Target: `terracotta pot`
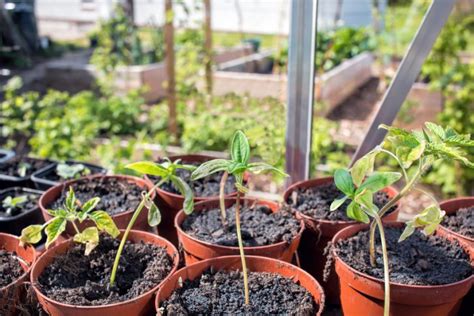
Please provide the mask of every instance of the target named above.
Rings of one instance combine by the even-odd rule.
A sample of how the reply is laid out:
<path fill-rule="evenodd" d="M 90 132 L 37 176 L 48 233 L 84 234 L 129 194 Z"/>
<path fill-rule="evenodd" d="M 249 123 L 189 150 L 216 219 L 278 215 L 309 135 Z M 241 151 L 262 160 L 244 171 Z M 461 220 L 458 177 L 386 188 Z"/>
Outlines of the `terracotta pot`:
<path fill-rule="evenodd" d="M 99 306 L 80 306 L 67 304 L 58 302 L 49 298 L 43 294 L 38 286 L 38 279 L 46 267 L 59 255 L 66 253 L 73 243 L 72 239 L 67 240 L 47 250 L 38 260 L 34 265 L 31 272 L 31 282 L 38 298 L 39 303 L 48 314 L 52 316 L 73 316 L 77 315 L 86 316 L 100 316 L 111 315 L 118 316 L 141 315 L 148 315 L 153 305 L 154 294 L 164 281 L 175 272 L 179 262 L 179 257 L 177 249 L 168 241 L 163 238 L 151 233 L 135 230 L 131 230 L 128 240 L 136 243 L 143 242 L 158 245 L 165 248 L 167 252 L 173 259 L 173 267 L 168 277 L 151 289 L 145 293 L 132 299 L 122 302 Z"/>
<path fill-rule="evenodd" d="M 324 251 L 327 245 L 340 230 L 357 223 L 354 221 L 344 221 L 318 220 L 297 211 L 297 217 L 303 219 L 307 229 L 304 231 L 298 251 L 301 267 L 308 272 L 318 280 L 325 290 L 327 301 L 332 304 L 339 304 L 339 292 L 338 281 L 333 267 L 329 278 L 326 283 L 323 280 L 323 275 L 326 262 L 326 255 L 324 255 Z M 333 177 L 326 177 L 322 178 L 298 182 L 292 185 L 284 192 L 283 199 L 285 203 L 293 192 L 298 189 L 303 189 L 316 187 L 334 182 Z M 396 221 L 398 216 L 399 210 L 398 208 L 384 217 L 384 221 Z M 391 197 L 395 196 L 398 192 L 392 187 L 388 187 L 383 190 Z"/>
<path fill-rule="evenodd" d="M 445 211 L 447 215 L 455 214 L 459 209 L 474 206 L 474 197 L 461 197 L 443 201 L 440 205 L 441 209 Z M 439 228 L 439 234 L 445 236 L 449 235 L 459 240 L 466 242 L 470 247 L 474 249 L 474 239 L 460 234 L 440 225 Z"/>
<path fill-rule="evenodd" d="M 19 242 L 19 238 L 10 234 L 0 233 L 0 248 L 16 254 L 20 258 L 19 262 L 24 271 L 24 274 L 16 280 L 8 285 L 0 288 L 0 315 L 14 315 L 17 307 L 18 303 L 24 301 L 23 297 L 26 293 L 24 286 L 25 281 L 28 281 L 31 268 L 31 265 L 36 261 L 36 250 L 31 246 L 20 247 Z"/>
<path fill-rule="evenodd" d="M 172 242 L 176 246 L 178 246 L 178 238 L 176 230 L 174 226 L 174 219 L 177 213 L 183 208 L 184 198 L 182 195 L 172 193 L 159 188 L 157 188 L 157 197 L 155 202 L 160 209 L 162 216 L 161 222 L 158 228 L 159 234 Z M 184 163 L 202 163 L 216 158 L 215 157 L 204 155 L 191 154 L 187 155 L 175 155 L 168 158 L 172 161 L 180 159 Z M 194 200 L 195 203 L 206 201 L 217 198 L 218 196 L 212 197 L 195 197 Z M 236 196 L 236 192 L 226 195 L 226 197 L 231 197 Z M 145 179 L 149 179 L 146 175 Z"/>
<path fill-rule="evenodd" d="M 319 309 L 315 315 L 321 315 L 324 309 L 325 303 L 325 296 L 322 288 L 318 282 L 310 275 L 301 269 L 293 265 L 283 261 L 270 258 L 253 256 L 246 256 L 247 270 L 254 272 L 266 272 L 275 273 L 285 277 L 291 278 L 295 282 L 299 283 L 303 287 L 310 292 L 313 297 L 315 302 L 319 305 Z M 241 261 L 240 256 L 225 256 L 201 261 L 181 269 L 174 274 L 163 283 L 156 295 L 155 306 L 158 315 L 162 315 L 159 311 L 160 304 L 168 298 L 179 285 L 182 281 L 189 280 L 193 280 L 199 277 L 203 272 L 212 267 L 216 270 L 241 270 Z"/>
<path fill-rule="evenodd" d="M 49 205 L 59 198 L 64 189 L 69 187 L 72 184 L 87 179 L 93 180 L 103 178 L 113 178 L 135 184 L 145 191 L 151 190 L 153 186 L 151 182 L 137 177 L 122 175 L 112 175 L 108 176 L 100 175 L 95 175 L 65 182 L 57 185 L 47 190 L 39 199 L 39 205 L 43 216 L 46 222 L 52 218 L 47 211 Z M 125 229 L 133 215 L 135 208 L 123 212 L 112 216 L 115 223 L 119 229 Z M 140 214 L 134 226 L 134 229 L 149 231 L 150 229 L 147 220 L 147 215 L 148 211 L 145 207 Z M 75 231 L 71 224 L 68 223 L 66 230 L 66 235 L 71 236 L 75 235 Z M 82 223 L 78 224 L 78 226 L 81 231 L 85 228 L 91 226 L 91 221 L 87 220 Z M 151 197 L 155 198 L 155 192 L 152 192 Z"/>
<path fill-rule="evenodd" d="M 239 247 L 224 246 L 202 241 L 184 232 L 181 228 L 181 226 L 186 217 L 185 213 L 182 209 L 177 215 L 175 219 L 175 226 L 178 233 L 178 237 L 184 253 L 184 257 L 186 265 L 192 264 L 198 261 L 216 257 L 234 255 L 239 255 Z M 304 230 L 304 222 L 300 220 L 301 227 L 297 235 L 292 239 L 290 243 L 283 241 L 270 245 L 251 247 L 244 247 L 246 255 L 263 256 L 290 262 L 300 242 L 301 237 Z M 214 200 L 206 201 L 195 204 L 194 212 L 203 212 L 212 209 L 219 208 L 219 198 Z M 274 212 L 279 211 L 279 205 L 275 202 L 253 199 L 255 198 L 241 198 L 241 203 L 254 203 L 267 206 Z M 226 208 L 235 204 L 237 198 L 226 198 Z"/>
<path fill-rule="evenodd" d="M 470 277 L 458 282 L 444 285 L 428 286 L 407 285 L 398 283 L 390 283 L 391 295 L 391 315 L 416 316 L 436 316 L 457 315 L 462 299 L 469 292 L 474 280 L 474 274 Z M 384 281 L 355 270 L 338 257 L 334 250 L 336 272 L 340 282 L 342 313 L 347 316 L 356 315 L 383 315 Z M 335 235 L 333 239 L 333 243 L 353 236 L 360 231 L 368 229 L 368 224 L 358 224 L 346 228 Z M 474 254 L 466 243 L 459 243 L 469 253 L 472 265 Z M 384 224 L 391 227 L 403 227 L 405 223 L 394 222 Z M 455 238 L 447 238 L 453 240 Z"/>

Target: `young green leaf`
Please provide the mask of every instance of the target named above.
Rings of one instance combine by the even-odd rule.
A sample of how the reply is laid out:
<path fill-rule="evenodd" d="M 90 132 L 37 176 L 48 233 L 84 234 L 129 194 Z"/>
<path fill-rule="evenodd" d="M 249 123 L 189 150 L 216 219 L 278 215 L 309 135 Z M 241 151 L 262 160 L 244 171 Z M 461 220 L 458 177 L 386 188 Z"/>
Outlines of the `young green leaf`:
<path fill-rule="evenodd" d="M 169 175 L 169 171 L 164 167 L 159 164 L 153 162 L 145 161 L 140 161 L 142 162 L 137 162 L 129 164 L 125 166 L 128 169 L 130 169 L 142 174 L 146 174 L 156 176 L 163 178 L 165 178 Z"/>
<path fill-rule="evenodd" d="M 80 243 L 85 244 L 85 255 L 88 256 L 91 252 L 99 243 L 99 233 L 97 227 L 89 227 L 85 229 L 80 233 L 76 234 L 73 239 L 76 242 Z"/>
<path fill-rule="evenodd" d="M 15 207 L 24 203 L 28 201 L 28 199 L 26 195 L 22 195 L 22 196 L 13 197 L 11 196 L 7 196 L 2 202 L 2 204 L 4 208 Z"/>
<path fill-rule="evenodd" d="M 20 243 L 21 245 L 28 244 L 34 244 L 38 243 L 41 239 L 42 237 L 41 233 L 43 228 L 43 225 L 30 225 L 22 230 L 21 232 L 20 239 Z"/>
<path fill-rule="evenodd" d="M 203 163 L 195 170 L 194 171 L 191 176 L 191 180 L 194 181 L 215 173 L 227 170 L 231 163 L 231 161 L 223 159 L 215 159 Z"/>
<path fill-rule="evenodd" d="M 66 205 L 66 211 L 70 212 L 76 210 L 76 200 L 77 202 L 72 186 L 71 187 L 70 185 L 69 190 L 66 196 L 65 207 Z"/>
<path fill-rule="evenodd" d="M 256 174 L 261 174 L 259 173 L 270 171 L 282 176 L 288 176 L 288 175 L 279 169 L 269 164 L 262 162 L 255 162 L 253 163 L 249 163 L 248 166 L 248 170 L 253 173 Z"/>
<path fill-rule="evenodd" d="M 250 156 L 250 148 L 248 140 L 246 136 L 242 131 L 238 130 L 239 131 L 236 131 L 233 137 L 231 144 L 231 157 L 233 161 L 239 162 L 245 164 L 247 164 L 249 160 Z"/>
<path fill-rule="evenodd" d="M 355 190 L 350 173 L 345 169 L 338 169 L 335 171 L 334 178 L 335 184 L 338 189 L 348 196 L 352 196 Z"/>
<path fill-rule="evenodd" d="M 355 195 L 354 202 L 355 202 L 361 206 L 362 206 L 364 211 L 368 214 L 372 216 L 376 216 L 378 211 L 378 208 L 374 205 L 373 200 L 373 194 L 375 194 L 371 191 L 366 189 L 359 193 Z"/>
<path fill-rule="evenodd" d="M 445 130 L 440 126 L 434 123 L 430 122 L 425 122 L 425 125 L 428 130 L 439 138 L 439 140 L 444 140 L 446 136 Z"/>
<path fill-rule="evenodd" d="M 353 182 L 356 186 L 360 186 L 366 175 L 373 172 L 375 158 L 378 152 L 374 151 L 367 154 L 355 162 L 355 163 L 351 169 L 351 174 L 353 181 Z"/>
<path fill-rule="evenodd" d="M 338 209 L 348 198 L 349 197 L 345 196 L 341 198 L 339 198 L 337 199 L 332 202 L 330 206 L 330 211 L 334 211 Z"/>
<path fill-rule="evenodd" d="M 185 199 L 183 205 L 184 212 L 188 215 L 191 214 L 194 208 L 194 199 L 192 190 L 186 182 L 180 178 L 176 176 L 171 176 L 171 181 L 173 182 Z"/>
<path fill-rule="evenodd" d="M 365 180 L 360 186 L 357 191 L 360 192 L 364 190 L 368 190 L 374 192 L 376 192 L 394 183 L 400 179 L 402 175 L 397 172 L 375 172 L 365 179 Z"/>
<path fill-rule="evenodd" d="M 49 222 L 50 223 L 46 225 L 45 232 L 47 236 L 46 247 L 47 248 L 64 232 L 66 228 L 67 220 L 63 218 L 55 218 Z"/>
<path fill-rule="evenodd" d="M 95 223 L 97 227 L 100 231 L 104 231 L 113 237 L 116 238 L 120 233 L 115 223 L 108 213 L 104 211 L 99 210 L 88 214 L 88 217 Z"/>
<path fill-rule="evenodd" d="M 161 215 L 160 211 L 154 202 L 150 200 L 149 204 L 147 205 L 148 211 L 148 224 L 152 227 L 154 227 L 160 224 L 161 220 Z"/>
<path fill-rule="evenodd" d="M 347 213 L 348 217 L 360 222 L 367 223 L 371 222 L 368 216 L 362 209 L 358 204 L 353 201 L 352 201 L 347 208 Z"/>
<path fill-rule="evenodd" d="M 423 227 L 423 232 L 427 235 L 434 233 L 434 232 L 444 218 L 445 212 L 440 209 L 438 205 L 431 205 L 424 210 L 419 214 L 418 214 L 411 220 L 407 222 L 406 227 L 399 239 L 399 242 L 404 240 L 412 234 L 415 230 L 415 228 Z"/>
<path fill-rule="evenodd" d="M 416 228 L 414 227 L 413 223 L 407 222 L 404 230 L 400 236 L 398 242 L 402 242 L 403 241 L 414 233 Z"/>
<path fill-rule="evenodd" d="M 97 205 L 100 201 L 100 198 L 98 197 L 94 197 L 83 204 L 82 209 L 81 213 L 80 211 L 80 216 L 82 219 L 83 221 L 85 218 L 87 213 L 91 212 Z"/>

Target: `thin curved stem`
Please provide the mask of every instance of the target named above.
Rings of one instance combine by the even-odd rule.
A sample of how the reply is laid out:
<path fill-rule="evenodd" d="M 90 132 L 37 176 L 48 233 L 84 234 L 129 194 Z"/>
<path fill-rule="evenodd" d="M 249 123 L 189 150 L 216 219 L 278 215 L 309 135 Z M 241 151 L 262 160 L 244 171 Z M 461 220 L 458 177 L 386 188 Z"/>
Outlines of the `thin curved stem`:
<path fill-rule="evenodd" d="M 225 197 L 225 185 L 227 182 L 228 177 L 228 173 L 227 171 L 223 173 L 220 183 L 220 189 L 219 194 L 220 206 L 222 221 L 224 228 L 225 226 L 226 220 L 226 216 Z"/>
<path fill-rule="evenodd" d="M 137 208 L 134 213 L 122 237 L 114 262 L 110 278 L 110 284 L 112 287 L 115 283 L 117 270 L 119 265 L 120 259 L 122 253 L 129 234 L 145 205 L 146 200 L 150 197 L 151 193 L 153 192 L 165 182 L 166 182 L 166 179 L 162 179 L 150 190 L 145 194 Z"/>
<path fill-rule="evenodd" d="M 70 221 L 76 233 L 76 234 L 80 234 L 80 232 L 77 226 L 74 221 Z"/>
<path fill-rule="evenodd" d="M 391 152 L 385 149 L 381 148 L 380 147 L 380 151 L 387 154 L 396 160 L 399 165 L 401 169 L 406 183 L 410 182 L 409 181 L 409 178 L 407 173 L 401 161 L 398 156 L 397 156 Z"/>
<path fill-rule="evenodd" d="M 439 204 L 435 197 L 431 194 L 423 189 L 419 188 L 415 188 L 415 190 L 420 192 L 427 196 L 428 197 L 433 201 L 435 205 L 439 205 Z"/>
<path fill-rule="evenodd" d="M 248 279 L 248 275 L 245 256 L 243 242 L 241 233 L 240 216 L 240 192 L 238 191 L 237 193 L 235 211 L 235 218 L 237 235 L 240 255 L 241 259 L 243 276 L 244 280 L 244 289 L 245 305 L 249 305 L 249 292 Z"/>
<path fill-rule="evenodd" d="M 390 316 L 390 283 L 389 270 L 388 253 L 386 245 L 385 233 L 384 232 L 383 224 L 380 217 L 376 216 L 375 218 L 379 231 L 381 243 L 383 259 L 384 279 L 384 316 Z"/>

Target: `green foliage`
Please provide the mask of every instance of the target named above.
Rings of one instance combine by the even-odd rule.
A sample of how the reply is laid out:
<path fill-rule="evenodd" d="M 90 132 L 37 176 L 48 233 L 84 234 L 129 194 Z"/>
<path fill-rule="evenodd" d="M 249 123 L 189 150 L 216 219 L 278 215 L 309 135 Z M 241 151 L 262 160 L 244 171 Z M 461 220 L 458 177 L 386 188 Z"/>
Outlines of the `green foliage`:
<path fill-rule="evenodd" d="M 106 21 L 101 22 L 97 35 L 98 45 L 92 56 L 91 61 L 96 67 L 105 73 L 111 73 L 118 66 L 143 65 L 158 62 L 164 59 L 163 38 L 162 30 L 158 29 L 151 33 L 151 47 L 145 49 L 142 44 L 142 40 L 139 35 L 139 31 L 128 18 L 121 7 L 117 6 L 114 11 L 113 17 Z"/>
<path fill-rule="evenodd" d="M 4 208 L 4 212 L 10 217 L 13 213 L 14 209 L 28 201 L 28 198 L 26 195 L 24 195 L 15 197 L 9 196 L 5 197 L 2 202 L 2 207 Z"/>
<path fill-rule="evenodd" d="M 147 161 L 136 162 L 127 165 L 126 168 L 133 170 L 138 173 L 156 176 L 161 178 L 159 182 L 160 185 L 167 182 L 172 182 L 184 197 L 183 208 L 186 214 L 190 214 L 193 210 L 194 206 L 194 196 L 192 190 L 187 183 L 176 174 L 177 169 L 183 169 L 193 171 L 197 168 L 191 165 L 181 164 L 180 160 L 173 161 L 173 162 L 166 158 L 164 162 L 160 163 L 156 163 Z M 149 224 L 152 226 L 156 226 L 161 218 L 158 207 L 153 202 L 149 202 Z"/>
<path fill-rule="evenodd" d="M 74 226 L 76 233 L 74 237 L 74 241 L 80 243 L 85 244 L 85 254 L 87 255 L 99 244 L 99 231 L 105 232 L 115 238 L 119 235 L 119 231 L 111 217 L 105 211 L 99 210 L 94 210 L 101 199 L 96 197 L 89 200 L 83 204 L 77 200 L 71 186 L 63 207 L 55 210 L 48 210 L 48 212 L 53 218 L 42 225 L 31 225 L 23 229 L 21 233 L 20 240 L 20 244 L 33 244 L 38 243 L 41 239 L 41 232 L 44 230 L 47 236 L 46 249 L 66 230 L 66 226 L 68 222 Z M 81 223 L 87 219 L 93 221 L 96 225 L 85 229 L 81 232 L 77 229 L 76 222 Z"/>
<path fill-rule="evenodd" d="M 76 179 L 82 176 L 90 174 L 90 169 L 89 169 L 82 164 L 72 164 L 70 165 L 65 163 L 61 163 L 57 165 L 56 169 L 56 173 L 63 179 Z"/>

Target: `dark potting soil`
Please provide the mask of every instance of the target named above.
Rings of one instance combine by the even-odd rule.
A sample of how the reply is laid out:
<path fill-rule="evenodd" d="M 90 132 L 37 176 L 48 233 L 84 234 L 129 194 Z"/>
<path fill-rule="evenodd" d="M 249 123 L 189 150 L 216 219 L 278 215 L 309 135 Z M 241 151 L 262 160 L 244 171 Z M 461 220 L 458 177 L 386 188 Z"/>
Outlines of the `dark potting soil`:
<path fill-rule="evenodd" d="M 14 254 L 3 249 L 0 249 L 0 288 L 8 285 L 13 282 L 20 277 L 21 277 L 24 272 L 23 268 L 22 268 L 18 259 L 17 260 Z"/>
<path fill-rule="evenodd" d="M 51 163 L 50 161 L 46 160 L 37 159 L 26 157 L 17 156 L 11 159 L 6 162 L 0 164 L 0 174 L 7 175 L 15 177 L 28 177 L 35 172 L 45 167 Z M 24 175 L 19 173 L 24 171 Z"/>
<path fill-rule="evenodd" d="M 106 236 L 102 236 L 99 245 L 88 256 L 84 255 L 85 246 L 81 244 L 76 244 L 66 253 L 55 258 L 53 262 L 47 267 L 39 277 L 39 285 L 42 292 L 48 297 L 57 301 L 74 305 L 104 305 L 128 300 L 145 293 L 160 283 L 170 272 L 172 268 L 172 259 L 162 247 L 151 244 L 127 242 L 122 253 L 115 286 L 109 288 L 109 280 L 111 271 L 120 240 Z"/>
<path fill-rule="evenodd" d="M 388 253 L 391 282 L 413 285 L 439 285 L 453 283 L 465 279 L 473 274 L 469 256 L 457 242 L 451 242 L 444 238 L 436 236 L 426 236 L 419 230 L 400 244 L 398 240 L 404 228 L 386 228 L 385 230 Z M 376 235 L 376 267 L 371 267 L 369 256 L 369 233 L 367 229 L 350 238 L 338 242 L 335 246 L 336 252 L 341 259 L 355 269 L 359 271 L 383 280 L 383 268 L 382 253 L 378 231 Z"/>
<path fill-rule="evenodd" d="M 177 176 L 184 180 L 190 186 L 194 193 L 195 197 L 205 197 L 218 196 L 220 189 L 220 183 L 223 173 L 223 172 L 216 173 L 195 181 L 191 181 L 191 176 L 192 172 L 187 170 L 182 169 L 178 169 L 176 172 Z M 161 189 L 171 193 L 181 195 L 181 194 L 177 187 L 171 182 L 167 182 L 160 186 Z M 230 175 L 226 182 L 225 189 L 225 193 L 229 194 L 236 191 L 234 186 L 235 182 L 234 176 Z M 161 178 L 152 176 L 150 178 L 154 182 L 158 182 Z M 199 163 L 190 163 L 184 162 L 189 165 L 199 166 Z"/>
<path fill-rule="evenodd" d="M 314 315 L 318 308 L 311 295 L 306 289 L 295 283 L 291 279 L 283 277 L 277 274 L 257 272 L 250 272 L 248 276 L 250 303 L 247 307 L 244 303 L 243 286 L 243 275 L 238 271 L 222 271 L 214 272 L 211 269 L 193 281 L 186 280 L 181 288 L 174 291 L 168 300 L 164 301 L 162 305 L 164 315 L 270 315 Z"/>
<path fill-rule="evenodd" d="M 317 187 L 313 187 L 305 189 L 300 188 L 296 190 L 296 201 L 295 201 L 292 193 L 288 198 L 286 203 L 305 215 L 309 216 L 316 219 L 338 221 L 353 221 L 353 219 L 349 218 L 346 213 L 346 209 L 350 202 L 348 199 L 337 210 L 330 212 L 330 204 L 336 199 L 345 195 L 336 187 L 334 183 L 329 183 Z M 374 204 L 381 209 L 390 199 L 387 193 L 380 191 L 374 195 Z M 394 206 L 389 212 L 395 210 Z"/>
<path fill-rule="evenodd" d="M 115 178 L 105 177 L 97 177 L 99 178 L 88 179 L 84 179 L 74 183 L 72 187 L 78 200 L 83 203 L 94 197 L 100 197 L 100 201 L 96 208 L 99 210 L 103 210 L 112 215 L 136 209 L 141 200 L 141 192 L 144 190 L 137 185 L 126 180 L 120 180 Z M 62 207 L 65 202 L 69 187 L 63 189 L 60 197 L 50 205 L 49 204 L 48 208 L 56 209 Z"/>
<path fill-rule="evenodd" d="M 19 188 L 15 188 L 15 190 L 9 190 L 6 194 L 0 195 L 0 217 L 10 217 L 15 216 L 33 209 L 37 207 L 38 200 L 41 195 L 28 192 L 24 192 Z M 13 207 L 9 207 L 2 202 L 9 196 L 13 198 L 23 196 L 27 199 L 25 202 L 18 204 Z"/>
<path fill-rule="evenodd" d="M 273 213 L 269 207 L 255 204 L 245 201 L 242 206 L 240 211 L 241 229 L 244 246 L 260 246 L 274 244 L 283 241 L 290 242 L 293 237 L 298 234 L 301 228 L 300 223 L 290 212 L 283 210 Z M 188 234 L 200 240 L 220 245 L 229 246 L 238 246 L 238 244 L 235 221 L 235 206 L 226 209 L 227 228 L 223 228 L 220 209 L 216 209 L 194 212 L 190 215 L 186 217 L 182 224 L 182 229 Z"/>
<path fill-rule="evenodd" d="M 451 215 L 446 215 L 442 223 L 443 226 L 453 231 L 469 238 L 474 238 L 474 206 L 467 208 L 461 208 L 455 213 Z"/>

